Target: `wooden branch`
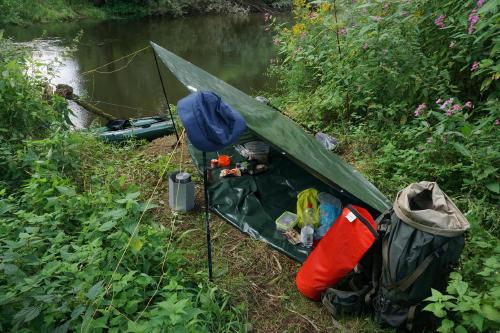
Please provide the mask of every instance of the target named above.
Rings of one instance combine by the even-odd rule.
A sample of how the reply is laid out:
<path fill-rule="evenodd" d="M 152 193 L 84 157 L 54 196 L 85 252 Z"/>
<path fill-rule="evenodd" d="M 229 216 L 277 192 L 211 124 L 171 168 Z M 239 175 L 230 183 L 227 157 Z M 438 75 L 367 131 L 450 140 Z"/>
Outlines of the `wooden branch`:
<path fill-rule="evenodd" d="M 86 110 L 95 114 L 108 120 L 112 120 L 117 118 L 113 116 L 101 110 L 101 109 L 94 105 L 90 103 L 80 99 L 77 95 L 73 95 L 73 98 L 70 99 L 82 107 Z"/>
<path fill-rule="evenodd" d="M 106 119 L 111 120 L 116 119 L 116 117 L 105 112 L 96 106 L 86 101 L 81 100 L 79 96 L 73 93 L 74 89 L 70 86 L 65 84 L 57 84 L 55 91 L 50 92 L 49 90 L 50 86 L 46 87 L 45 91 L 48 95 L 56 94 L 68 100 L 72 100 L 86 110 Z"/>

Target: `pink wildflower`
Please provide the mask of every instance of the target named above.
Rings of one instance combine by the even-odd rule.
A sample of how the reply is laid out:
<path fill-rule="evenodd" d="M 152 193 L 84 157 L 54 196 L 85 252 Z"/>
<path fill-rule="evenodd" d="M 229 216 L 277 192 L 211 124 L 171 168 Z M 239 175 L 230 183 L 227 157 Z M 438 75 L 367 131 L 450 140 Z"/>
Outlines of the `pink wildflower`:
<path fill-rule="evenodd" d="M 468 33 L 471 34 L 474 32 L 475 25 L 476 25 L 479 19 L 479 18 L 477 14 L 477 10 L 476 8 L 471 11 L 471 12 L 468 19 L 469 26 L 468 27 Z"/>
<path fill-rule="evenodd" d="M 440 28 L 440 29 L 444 29 L 445 27 L 444 21 L 445 17 L 445 15 L 440 15 L 439 17 L 435 19 L 434 24 Z"/>
<path fill-rule="evenodd" d="M 479 67 L 479 62 L 476 61 L 475 60 L 471 66 L 471 70 L 470 68 L 471 72 L 472 72 L 476 71 Z"/>
<path fill-rule="evenodd" d="M 462 110 L 462 106 L 458 105 L 460 104 L 456 104 L 452 106 L 451 109 L 453 111 L 458 111 Z"/>
<path fill-rule="evenodd" d="M 369 47 L 367 42 L 365 42 L 363 46 L 364 51 L 365 50 L 369 48 L 367 47 Z"/>
<path fill-rule="evenodd" d="M 306 34 L 303 30 L 300 35 L 301 39 L 304 39 L 306 35 Z"/>
<path fill-rule="evenodd" d="M 338 33 L 340 36 L 344 36 L 347 35 L 347 29 L 345 28 L 341 28 Z"/>
<path fill-rule="evenodd" d="M 444 102 L 440 107 L 441 110 L 445 110 L 448 106 L 448 105 L 452 104 L 454 100 L 453 98 L 450 98 Z"/>
<path fill-rule="evenodd" d="M 427 140 L 428 145 L 429 144 L 432 144 L 433 140 L 432 136 L 431 138 L 430 136 Z"/>
<path fill-rule="evenodd" d="M 440 98 L 436 100 L 435 103 L 437 104 L 441 104 L 442 100 Z"/>
<path fill-rule="evenodd" d="M 500 119 L 496 119 L 495 124 L 496 126 L 500 125 Z"/>
<path fill-rule="evenodd" d="M 454 110 L 452 110 L 451 108 L 446 111 L 446 115 L 449 117 L 453 115 L 454 114 Z"/>
<path fill-rule="evenodd" d="M 384 3 L 384 4 L 383 8 L 386 9 L 387 9 L 391 6 L 390 5 L 389 3 Z"/>
<path fill-rule="evenodd" d="M 415 117 L 417 117 L 421 115 L 424 109 L 425 110 L 427 106 L 425 103 L 423 103 L 419 105 L 418 106 L 415 111 L 414 114 Z"/>
<path fill-rule="evenodd" d="M 472 102 L 469 101 L 465 103 L 464 106 L 465 108 L 469 108 L 469 109 L 473 107 Z"/>
<path fill-rule="evenodd" d="M 451 41 L 449 45 L 449 47 L 450 49 L 454 47 L 456 43 L 455 41 Z"/>
<path fill-rule="evenodd" d="M 481 8 L 485 2 L 485 0 L 478 0 L 476 4 L 477 6 L 477 8 Z"/>

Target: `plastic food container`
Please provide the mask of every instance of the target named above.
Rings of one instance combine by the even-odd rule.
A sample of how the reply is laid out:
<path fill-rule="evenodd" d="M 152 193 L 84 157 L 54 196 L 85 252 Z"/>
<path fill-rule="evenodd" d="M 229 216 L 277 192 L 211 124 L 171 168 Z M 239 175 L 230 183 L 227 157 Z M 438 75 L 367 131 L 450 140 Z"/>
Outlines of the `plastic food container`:
<path fill-rule="evenodd" d="M 285 211 L 281 216 L 276 219 L 276 228 L 279 230 L 283 231 L 287 231 L 293 228 L 297 223 L 297 219 L 298 219 L 297 215 L 291 212 L 287 211 Z"/>

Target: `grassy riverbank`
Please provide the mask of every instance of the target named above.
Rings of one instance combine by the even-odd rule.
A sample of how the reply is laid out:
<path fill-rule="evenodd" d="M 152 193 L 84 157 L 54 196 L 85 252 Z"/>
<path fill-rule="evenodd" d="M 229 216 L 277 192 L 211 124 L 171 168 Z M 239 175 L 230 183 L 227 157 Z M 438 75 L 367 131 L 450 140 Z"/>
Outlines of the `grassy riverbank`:
<path fill-rule="evenodd" d="M 167 206 L 164 173 L 182 167 L 195 173 L 184 145 L 173 151 L 168 137 L 152 144 L 130 143 L 120 146 L 105 145 L 86 133 L 69 132 L 67 103 L 57 97 L 49 101 L 43 97 L 43 77 L 26 77 L 28 56 L 12 44 L 0 39 L 0 272 L 0 331 L 128 331 L 242 332 L 251 329 L 257 332 L 308 331 L 328 332 L 339 330 L 372 332 L 380 330 L 367 316 L 331 321 L 324 308 L 301 297 L 293 283 L 299 265 L 213 217 L 215 284 L 207 283 L 199 178 L 197 208 L 189 214 L 173 214 Z M 444 319 L 440 332 L 495 331 L 500 326 L 499 294 L 499 167 L 498 132 L 499 128 L 498 41 L 495 37 L 497 5 L 492 1 L 447 2 L 438 6 L 431 1 L 395 3 L 339 1 L 349 15 L 336 23 L 333 8 L 326 3 L 314 11 L 303 2 L 296 3 L 296 25 L 291 29 L 274 26 L 282 56 L 274 68 L 283 85 L 282 95 L 274 98 L 297 121 L 315 131 L 327 131 L 340 139 L 339 153 L 375 183 L 390 198 L 409 183 L 425 179 L 437 181 L 466 214 L 472 225 L 458 271 L 451 279 L 446 297 L 436 298 L 428 309 Z"/>
<path fill-rule="evenodd" d="M 56 97 L 48 101 L 43 95 L 43 77 L 25 77 L 27 54 L 15 45 L 0 39 L 0 71 L 2 78 L 0 85 L 0 117 L 4 120 L 0 125 L 0 311 L 0 331 L 45 331 L 118 332 L 172 331 L 187 332 L 303 332 L 307 331 L 328 332 L 340 329 L 351 329 L 358 332 L 373 332 L 379 329 L 369 318 L 346 319 L 341 322 L 333 321 L 322 306 L 304 299 L 295 289 L 294 280 L 299 265 L 265 245 L 244 235 L 217 217 L 212 217 L 215 284 L 207 283 L 205 243 L 200 180 L 190 161 L 186 144 L 172 149 L 173 136 L 148 144 L 132 142 L 117 146 L 104 144 L 90 134 L 70 131 L 66 122 L 69 111 L 65 101 Z M 197 197 L 195 210 L 187 214 L 175 214 L 168 208 L 165 175 L 180 167 L 195 175 Z"/>
<path fill-rule="evenodd" d="M 192 1 L 188 0 L 174 1 L 168 1 L 150 0 L 138 2 L 130 1 L 94 1 L 82 0 L 78 1 L 60 0 L 35 1 L 27 0 L 0 0 L 0 25 L 13 24 L 23 24 L 47 22 L 77 20 L 86 18 L 103 19 L 109 19 L 152 16 L 170 16 L 174 17 L 194 13 L 217 13 L 244 14 L 250 11 L 279 11 L 290 7 L 291 2 L 287 0 L 238 1 L 226 0 L 204 0 Z"/>
<path fill-rule="evenodd" d="M 148 200 L 153 189 L 145 179 L 151 174 L 156 182 L 167 168 L 168 158 L 139 167 L 134 164 L 139 159 L 135 144 L 119 147 L 107 146 L 89 134 L 70 131 L 67 124 L 69 111 L 65 101 L 57 97 L 47 100 L 43 94 L 43 81 L 30 66 L 31 77 L 26 76 L 29 57 L 22 49 L 0 38 L 0 170 L 0 331 L 24 331 L 138 332 L 153 331 L 203 332 L 238 332 L 247 331 L 243 308 L 228 300 L 228 294 L 207 283 L 206 273 L 190 263 L 179 243 L 185 234 L 174 232 L 174 225 L 156 220 L 157 205 Z M 132 167 L 141 171 L 141 179 L 128 178 Z M 174 223 L 178 217 L 172 215 L 169 221 Z M 138 181 L 141 185 L 135 185 L 132 180 Z"/>
<path fill-rule="evenodd" d="M 173 150 L 173 136 L 148 144 L 132 142 L 118 146 L 105 144 L 88 133 L 70 131 L 66 122 L 69 112 L 66 102 L 58 97 L 48 100 L 43 95 L 43 76 L 25 76 L 29 56 L 24 50 L 0 38 L 0 119 L 0 221 L 0 331 L 26 331 L 140 332 L 151 331 L 207 332 L 302 332 L 307 331 L 330 332 L 337 327 L 351 328 L 357 331 L 373 332 L 376 327 L 370 320 L 360 319 L 349 320 L 342 323 L 333 322 L 322 307 L 305 299 L 294 289 L 294 278 L 299 265 L 260 242 L 254 241 L 213 215 L 212 222 L 215 284 L 207 283 L 205 243 L 200 180 L 193 168 L 185 144 Z M 196 209 L 188 214 L 173 214 L 167 204 L 167 189 L 164 175 L 180 167 L 192 171 L 197 183 Z"/>

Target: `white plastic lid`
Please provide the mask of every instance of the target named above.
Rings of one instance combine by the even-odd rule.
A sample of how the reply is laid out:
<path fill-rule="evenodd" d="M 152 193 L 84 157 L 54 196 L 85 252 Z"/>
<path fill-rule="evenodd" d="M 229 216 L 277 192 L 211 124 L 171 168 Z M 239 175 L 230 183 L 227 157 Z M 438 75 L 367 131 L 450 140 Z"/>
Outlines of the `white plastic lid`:
<path fill-rule="evenodd" d="M 185 172 L 181 172 L 176 175 L 176 180 L 180 182 L 186 181 L 190 181 L 189 180 L 191 176 L 189 173 Z"/>

